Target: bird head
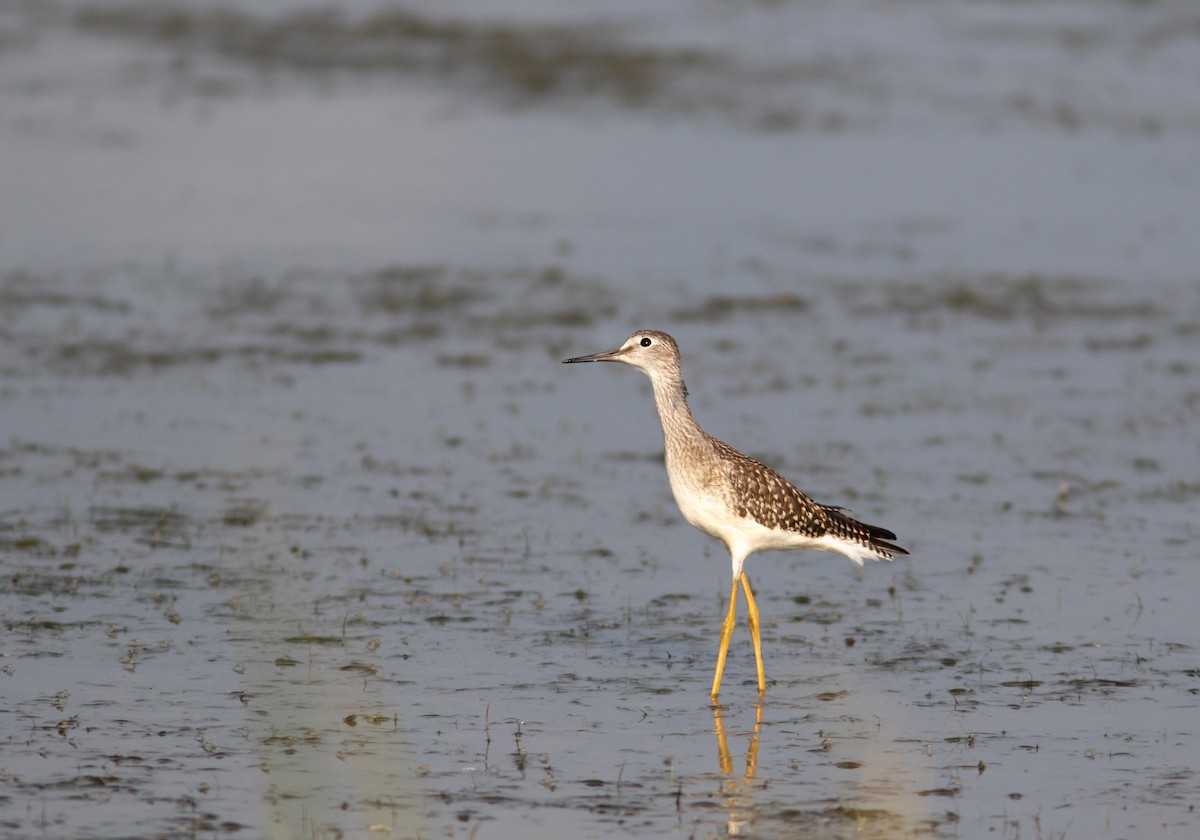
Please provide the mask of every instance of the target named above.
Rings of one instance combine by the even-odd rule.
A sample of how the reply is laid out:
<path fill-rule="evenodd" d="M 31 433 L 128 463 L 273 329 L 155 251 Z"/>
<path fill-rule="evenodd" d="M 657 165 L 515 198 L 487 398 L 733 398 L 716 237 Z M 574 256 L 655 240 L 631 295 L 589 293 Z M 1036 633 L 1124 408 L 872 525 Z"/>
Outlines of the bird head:
<path fill-rule="evenodd" d="M 681 382 L 679 349 L 674 339 L 666 333 L 654 330 L 637 330 L 617 349 L 563 360 L 564 364 L 591 362 L 619 362 L 641 370 L 653 380 L 667 380 L 678 377 Z"/>

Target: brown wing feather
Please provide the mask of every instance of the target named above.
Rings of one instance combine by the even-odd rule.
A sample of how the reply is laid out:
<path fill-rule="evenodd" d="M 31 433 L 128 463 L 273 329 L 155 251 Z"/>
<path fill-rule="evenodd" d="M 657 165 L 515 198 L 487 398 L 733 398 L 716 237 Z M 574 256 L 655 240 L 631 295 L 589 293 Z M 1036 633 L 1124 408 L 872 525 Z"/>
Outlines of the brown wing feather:
<path fill-rule="evenodd" d="M 733 488 L 732 502 L 738 515 L 750 517 L 765 527 L 796 532 L 815 539 L 830 534 L 838 538 L 861 544 L 890 559 L 895 554 L 909 554 L 906 550 L 888 541 L 896 539 L 896 535 L 889 530 L 860 522 L 845 514 L 840 507 L 822 505 L 814 501 L 775 471 L 714 438 L 710 438 L 716 452 L 721 459 Z"/>

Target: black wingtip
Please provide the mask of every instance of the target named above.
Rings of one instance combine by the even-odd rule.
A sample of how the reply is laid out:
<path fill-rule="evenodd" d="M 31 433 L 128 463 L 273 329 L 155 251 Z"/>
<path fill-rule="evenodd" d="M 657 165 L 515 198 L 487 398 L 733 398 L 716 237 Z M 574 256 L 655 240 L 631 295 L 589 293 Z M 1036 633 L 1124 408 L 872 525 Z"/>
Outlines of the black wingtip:
<path fill-rule="evenodd" d="M 875 547 L 894 555 L 902 555 L 906 556 L 911 553 L 903 548 L 892 543 L 873 539 L 871 544 Z"/>
<path fill-rule="evenodd" d="M 863 523 L 867 529 L 871 540 L 872 545 L 885 551 L 898 555 L 910 555 L 907 550 L 889 541 L 897 539 L 896 534 L 888 529 Z"/>

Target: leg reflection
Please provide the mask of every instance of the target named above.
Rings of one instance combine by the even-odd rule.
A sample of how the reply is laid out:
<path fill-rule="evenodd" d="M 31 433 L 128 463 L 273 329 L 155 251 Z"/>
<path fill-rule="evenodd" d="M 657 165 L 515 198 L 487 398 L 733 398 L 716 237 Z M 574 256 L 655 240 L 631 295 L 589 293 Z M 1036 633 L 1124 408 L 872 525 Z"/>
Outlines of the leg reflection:
<path fill-rule="evenodd" d="M 718 756 L 720 771 L 726 778 L 722 784 L 727 800 L 728 818 L 727 823 L 729 836 L 739 835 L 742 828 L 752 821 L 753 807 L 749 797 L 750 785 L 756 774 L 763 709 L 762 701 L 755 705 L 755 720 L 747 748 L 744 775 L 739 779 L 734 772 L 733 761 L 730 754 L 724 716 L 721 707 L 713 706 L 714 730 L 717 736 Z"/>

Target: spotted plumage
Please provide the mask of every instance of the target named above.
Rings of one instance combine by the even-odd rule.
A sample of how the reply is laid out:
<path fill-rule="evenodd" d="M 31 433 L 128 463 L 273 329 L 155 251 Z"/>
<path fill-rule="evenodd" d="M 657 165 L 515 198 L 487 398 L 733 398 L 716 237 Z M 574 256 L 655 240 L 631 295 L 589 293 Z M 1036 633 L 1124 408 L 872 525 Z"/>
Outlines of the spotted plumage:
<path fill-rule="evenodd" d="M 672 337 L 660 331 L 638 330 L 617 350 L 568 359 L 564 363 L 609 361 L 627 364 L 643 371 L 650 378 L 663 431 L 667 472 L 672 490 L 683 516 L 695 527 L 722 541 L 730 551 L 733 579 L 729 611 L 724 624 L 711 696 L 716 701 L 733 624 L 739 583 L 746 595 L 757 662 L 760 693 L 766 689 L 758 627 L 759 614 L 743 566 L 747 557 L 756 551 L 806 549 L 840 552 L 861 566 L 866 559 L 887 560 L 909 552 L 890 541 L 897 538 L 891 531 L 857 521 L 837 507 L 816 503 L 775 471 L 707 434 L 696 422 L 687 403 L 687 389 L 682 376 L 678 346 Z"/>
<path fill-rule="evenodd" d="M 842 508 L 816 503 L 775 471 L 758 461 L 742 454 L 726 444 L 709 436 L 709 441 L 724 466 L 730 485 L 728 502 L 738 517 L 750 517 L 765 528 L 793 532 L 815 540 L 830 535 L 873 552 L 880 558 L 890 560 L 897 554 L 908 554 L 905 550 L 884 540 L 895 540 L 895 534 L 885 529 L 859 522 L 846 515 Z"/>

